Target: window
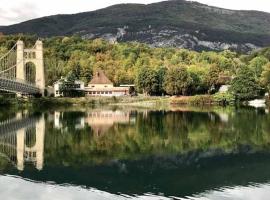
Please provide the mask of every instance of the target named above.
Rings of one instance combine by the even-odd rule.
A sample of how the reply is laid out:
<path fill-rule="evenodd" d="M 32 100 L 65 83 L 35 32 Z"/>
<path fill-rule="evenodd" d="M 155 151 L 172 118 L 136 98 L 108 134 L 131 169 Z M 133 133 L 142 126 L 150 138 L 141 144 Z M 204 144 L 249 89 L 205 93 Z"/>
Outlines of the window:
<path fill-rule="evenodd" d="M 32 58 L 35 59 L 36 59 L 36 53 L 34 52 L 32 52 Z"/>
<path fill-rule="evenodd" d="M 97 92 L 97 94 L 100 94 L 100 92 Z"/>
<path fill-rule="evenodd" d="M 24 58 L 27 59 L 28 57 L 28 53 L 26 52 L 24 52 Z"/>

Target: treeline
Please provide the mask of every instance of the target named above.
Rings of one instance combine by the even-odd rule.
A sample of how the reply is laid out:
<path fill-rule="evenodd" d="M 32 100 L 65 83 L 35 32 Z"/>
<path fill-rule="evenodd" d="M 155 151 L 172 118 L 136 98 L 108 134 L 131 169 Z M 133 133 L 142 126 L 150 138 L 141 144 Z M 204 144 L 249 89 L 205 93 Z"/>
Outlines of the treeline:
<path fill-rule="evenodd" d="M 221 52 L 197 52 L 183 49 L 171 48 L 152 48 L 147 45 L 139 43 L 126 43 L 112 44 L 101 39 L 91 40 L 84 40 L 76 36 L 71 37 L 55 37 L 43 39 L 45 50 L 45 55 L 46 79 L 47 85 L 51 85 L 62 76 L 71 76 L 83 80 L 86 84 L 91 80 L 93 73 L 96 69 L 102 69 L 115 85 L 126 84 L 136 84 L 136 88 L 137 92 L 152 95 L 166 95 L 164 94 L 175 95 L 211 94 L 218 91 L 220 86 L 224 84 L 232 84 L 231 93 L 240 99 L 244 100 L 257 97 L 270 90 L 270 47 L 249 55 L 240 55 L 234 52 L 228 50 Z M 19 36 L 4 36 L 0 38 L 0 55 L 8 51 L 15 43 L 19 37 L 26 42 L 26 46 L 33 46 L 37 38 L 34 36 Z"/>

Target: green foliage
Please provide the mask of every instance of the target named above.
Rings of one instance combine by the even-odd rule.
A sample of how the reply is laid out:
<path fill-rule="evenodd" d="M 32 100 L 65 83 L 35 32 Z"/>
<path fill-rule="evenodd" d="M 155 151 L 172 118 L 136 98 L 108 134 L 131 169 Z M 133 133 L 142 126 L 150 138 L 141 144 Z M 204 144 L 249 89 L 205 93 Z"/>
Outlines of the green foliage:
<path fill-rule="evenodd" d="M 152 95 L 161 95 L 165 94 L 176 95 L 191 95 L 213 93 L 217 92 L 220 86 L 225 83 L 220 80 L 221 76 L 234 77 L 238 81 L 241 69 L 248 65 L 251 74 L 249 75 L 254 77 L 255 83 L 253 79 L 245 82 L 253 82 L 256 86 L 258 81 L 264 88 L 268 88 L 267 79 L 267 72 L 264 68 L 269 62 L 270 49 L 264 49 L 248 56 L 242 56 L 228 50 L 221 52 L 197 52 L 183 49 L 171 48 L 151 48 L 147 45 L 133 42 L 112 44 L 101 39 L 89 40 L 84 40 L 77 36 L 70 37 L 53 37 L 44 39 L 44 50 L 46 77 L 46 85 L 51 85 L 63 77 L 82 80 L 87 85 L 96 69 L 102 69 L 115 86 L 122 84 L 136 84 L 136 92 Z M 35 36 L 21 35 L 12 35 L 0 37 L 0 56 L 7 52 L 10 47 L 15 44 L 16 40 L 20 38 L 26 41 L 26 46 L 33 46 L 37 38 Z M 249 97 L 252 93 L 256 96 L 258 92 L 251 89 L 258 88 L 252 86 L 248 89 L 241 88 L 241 92 L 237 90 L 237 93 L 244 94 Z M 230 84 L 229 80 L 226 84 Z"/>
<path fill-rule="evenodd" d="M 217 66 L 218 65 L 212 65 L 210 68 L 209 72 L 206 78 L 206 83 L 209 89 L 208 91 L 209 93 L 214 92 L 215 92 L 218 86 L 218 82 L 219 78 L 220 70 Z"/>
<path fill-rule="evenodd" d="M 260 81 L 263 87 L 267 89 L 268 93 L 270 90 L 270 63 L 269 63 L 263 67 L 263 69 Z"/>
<path fill-rule="evenodd" d="M 234 105 L 235 101 L 235 97 L 232 93 L 228 92 L 219 92 L 215 94 L 214 97 L 215 102 L 216 102 L 221 105 Z"/>
<path fill-rule="evenodd" d="M 254 72 L 255 79 L 258 80 L 260 77 L 262 73 L 263 67 L 265 65 L 269 62 L 268 61 L 265 57 L 259 56 L 260 57 L 256 57 L 251 60 L 249 64 L 249 66 Z"/>
<path fill-rule="evenodd" d="M 215 103 L 214 99 L 212 95 L 197 95 L 193 96 L 185 96 L 172 98 L 170 103 L 174 105 L 211 105 L 215 104 Z"/>
<path fill-rule="evenodd" d="M 232 92 L 237 100 L 249 100 L 258 97 L 260 90 L 260 89 L 259 85 L 254 76 L 254 75 L 253 71 L 250 68 L 246 67 L 242 67 L 237 74 L 237 76 L 233 79 L 232 83 L 231 88 L 230 88 Z"/>
<path fill-rule="evenodd" d="M 0 96 L 0 106 L 8 106 L 12 104 L 11 99 L 6 98 L 2 96 Z"/>
<path fill-rule="evenodd" d="M 157 94 L 159 92 L 158 90 L 160 89 L 159 82 L 159 77 L 157 71 L 148 67 L 142 67 L 139 71 L 137 77 L 136 83 L 137 83 L 138 90 L 141 91 L 146 94 L 149 95 Z"/>
<path fill-rule="evenodd" d="M 164 87 L 166 92 L 171 95 L 187 95 L 189 87 L 192 85 L 192 79 L 189 74 L 186 68 L 187 67 L 172 67 L 168 69 L 168 70 L 165 77 Z"/>

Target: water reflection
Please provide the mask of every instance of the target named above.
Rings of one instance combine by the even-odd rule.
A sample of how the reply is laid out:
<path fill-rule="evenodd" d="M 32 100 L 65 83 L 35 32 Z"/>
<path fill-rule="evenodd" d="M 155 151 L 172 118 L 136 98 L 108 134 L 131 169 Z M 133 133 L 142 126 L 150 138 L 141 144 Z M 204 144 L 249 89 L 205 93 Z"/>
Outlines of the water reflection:
<path fill-rule="evenodd" d="M 28 116 L 28 113 L 24 111 L 25 112 L 18 112 L 15 117 L 1 122 L 0 127 L 0 150 L 1 154 L 12 162 L 16 166 L 18 170 L 23 171 L 25 162 L 33 164 L 38 170 L 42 170 L 44 161 L 44 149 L 45 127 L 45 121 L 43 117 L 33 116 Z"/>
<path fill-rule="evenodd" d="M 136 118 L 133 116 L 131 116 L 131 113 L 127 111 L 121 111 L 103 110 L 99 110 L 95 111 L 87 112 L 86 115 L 85 122 L 92 128 L 96 135 L 97 134 L 99 136 L 106 133 L 113 125 L 118 124 L 126 124 L 135 123 Z"/>
<path fill-rule="evenodd" d="M 136 119 L 135 116 L 133 116 L 131 111 L 109 110 L 103 110 L 97 109 L 99 110 L 93 110 L 85 112 L 75 112 L 71 113 L 55 111 L 54 114 L 54 127 L 58 129 L 63 129 L 65 126 L 66 122 L 71 123 L 74 127 L 76 129 L 84 129 L 86 124 L 91 127 L 94 132 L 97 136 L 99 136 L 105 133 L 112 127 L 117 124 L 129 124 L 133 123 L 134 124 Z M 70 120 L 72 117 L 72 123 Z"/>
<path fill-rule="evenodd" d="M 54 183 L 55 192 L 64 198 L 67 194 L 60 191 L 73 190 L 76 186 L 80 188 L 75 199 L 82 199 L 85 194 L 102 199 L 120 198 L 119 194 L 125 194 L 121 198 L 141 198 L 145 196 L 156 199 L 176 197 L 194 199 L 225 199 L 242 197 L 230 195 L 237 192 L 244 194 L 254 189 L 263 193 L 270 179 L 270 155 L 270 134 L 269 113 L 264 110 L 242 109 L 220 109 L 212 110 L 180 108 L 168 111 L 160 110 L 147 110 L 139 109 L 135 110 L 106 108 L 104 109 L 87 109 L 78 111 L 56 110 L 40 113 L 25 111 L 6 115 L 8 118 L 0 117 L 0 150 L 2 158 L 0 158 L 0 173 L 4 175 L 13 175 L 35 181 L 35 183 L 26 183 L 18 178 L 8 177 L 10 184 L 5 187 L 13 187 L 19 183 L 38 188 L 44 192 L 51 184 L 43 185 L 38 183 Z M 1 187 L 7 181 L 5 176 L 0 176 Z M 13 169 L 8 163 L 12 163 L 17 169 Z"/>

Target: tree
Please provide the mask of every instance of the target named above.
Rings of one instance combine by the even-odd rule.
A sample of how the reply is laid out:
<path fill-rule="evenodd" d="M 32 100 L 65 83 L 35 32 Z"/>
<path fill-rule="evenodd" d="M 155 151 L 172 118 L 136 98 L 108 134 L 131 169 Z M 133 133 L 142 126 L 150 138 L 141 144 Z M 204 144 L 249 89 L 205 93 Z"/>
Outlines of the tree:
<path fill-rule="evenodd" d="M 255 79 L 257 79 L 257 81 L 260 77 L 263 70 L 263 66 L 267 64 L 268 62 L 268 61 L 265 57 L 261 56 L 257 57 L 254 58 L 250 61 L 249 66 L 254 72 Z"/>
<path fill-rule="evenodd" d="M 230 89 L 235 96 L 236 99 L 241 100 L 249 100 L 258 97 L 260 90 L 259 84 L 258 83 L 255 79 L 253 72 L 250 68 L 246 67 L 242 67 L 238 72 L 236 76 L 232 81 L 231 87 Z"/>
<path fill-rule="evenodd" d="M 157 90 L 158 95 L 163 95 L 165 93 L 164 86 L 164 82 L 167 68 L 163 67 L 159 67 L 157 70 L 158 86 L 158 92 Z"/>
<path fill-rule="evenodd" d="M 206 84 L 208 87 L 208 93 L 212 92 L 212 91 L 216 92 L 218 85 L 220 70 L 217 66 L 218 65 L 212 65 L 209 70 L 209 72 L 207 76 L 206 77 Z"/>
<path fill-rule="evenodd" d="M 137 83 L 137 88 L 138 90 L 143 92 L 144 94 L 151 95 L 157 94 L 159 89 L 159 78 L 157 73 L 154 69 L 147 67 L 142 67 L 138 72 L 136 81 Z"/>
<path fill-rule="evenodd" d="M 268 93 L 270 92 L 270 63 L 266 64 L 263 68 L 263 69 L 261 77 L 260 82 L 261 83 L 263 87 L 265 87 Z"/>
<path fill-rule="evenodd" d="M 74 60 L 72 60 L 68 63 L 67 70 L 68 68 L 68 73 L 72 73 L 76 78 L 76 79 L 80 79 L 81 75 L 81 67 L 79 62 Z"/>
<path fill-rule="evenodd" d="M 183 67 L 172 67 L 167 70 L 165 77 L 164 88 L 166 92 L 167 93 L 171 95 L 187 95 L 188 89 L 192 83 L 192 80 L 186 68 L 186 67 L 181 66 Z"/>

